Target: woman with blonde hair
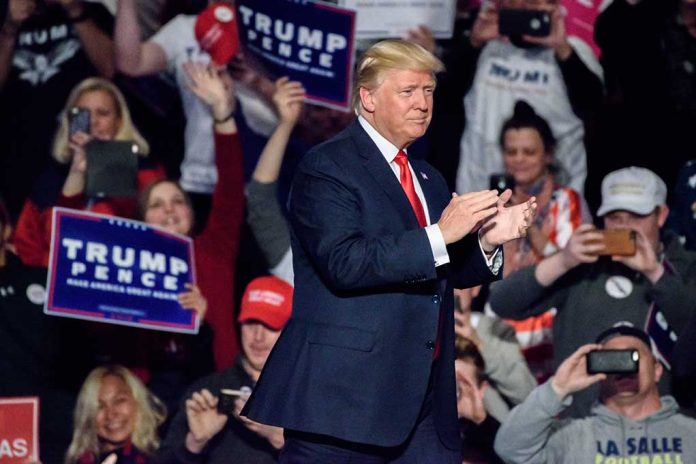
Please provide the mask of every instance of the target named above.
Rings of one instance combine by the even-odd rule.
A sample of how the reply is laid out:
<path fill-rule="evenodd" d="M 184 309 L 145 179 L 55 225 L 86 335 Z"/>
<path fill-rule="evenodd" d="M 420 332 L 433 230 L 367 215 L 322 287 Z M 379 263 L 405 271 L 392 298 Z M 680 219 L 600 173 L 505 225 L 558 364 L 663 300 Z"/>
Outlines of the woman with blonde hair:
<path fill-rule="evenodd" d="M 139 192 L 153 181 L 164 178 L 164 171 L 147 158 L 150 146 L 133 124 L 127 104 L 121 92 L 113 83 L 101 78 L 87 78 L 74 87 L 60 116 L 60 123 L 53 142 L 52 155 L 54 160 L 38 179 L 31 197 L 26 201 L 18 221 L 14 241 L 17 252 L 25 264 L 45 267 L 48 261 L 51 229 L 51 206 L 63 206 L 75 209 L 88 209 L 94 212 L 125 217 L 134 217 L 135 200 L 131 198 L 110 198 L 100 199 L 86 198 L 84 193 L 86 182 L 86 146 L 92 140 L 112 141 L 110 140 L 131 141 L 137 146 L 139 165 L 137 179 Z M 82 130 L 70 131 L 70 114 L 75 108 L 89 113 L 89 123 Z"/>
<path fill-rule="evenodd" d="M 111 458 L 111 462 L 122 464 L 130 463 L 145 464 L 161 444 L 156 430 L 166 419 L 166 408 L 158 398 L 148 391 L 144 384 L 130 371 L 123 366 L 114 365 L 98 367 L 92 370 L 85 380 L 81 388 L 74 413 L 74 423 L 73 438 L 66 455 L 65 464 L 99 464 L 114 453 L 117 459 Z"/>

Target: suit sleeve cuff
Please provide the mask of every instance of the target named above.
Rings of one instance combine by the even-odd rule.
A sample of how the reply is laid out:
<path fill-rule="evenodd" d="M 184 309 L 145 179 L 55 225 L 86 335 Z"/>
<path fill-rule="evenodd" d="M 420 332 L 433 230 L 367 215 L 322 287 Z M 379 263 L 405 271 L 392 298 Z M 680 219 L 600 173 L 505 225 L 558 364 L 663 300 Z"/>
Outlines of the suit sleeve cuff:
<path fill-rule="evenodd" d="M 435 266 L 437 267 L 450 263 L 450 258 L 441 231 L 436 223 L 425 227 L 425 229 L 434 259 Z"/>
<path fill-rule="evenodd" d="M 498 275 L 503 263 L 503 255 L 501 251 L 502 247 L 499 246 L 489 255 L 485 252 L 482 246 L 481 241 L 479 236 L 478 242 L 480 250 L 483 255 L 487 265 L 493 275 Z"/>

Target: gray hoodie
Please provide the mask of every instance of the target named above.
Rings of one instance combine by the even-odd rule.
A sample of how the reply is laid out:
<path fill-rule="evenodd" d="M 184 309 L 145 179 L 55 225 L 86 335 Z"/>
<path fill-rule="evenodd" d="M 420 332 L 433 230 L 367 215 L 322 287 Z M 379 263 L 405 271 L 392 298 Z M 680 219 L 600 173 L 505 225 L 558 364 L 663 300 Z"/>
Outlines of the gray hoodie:
<path fill-rule="evenodd" d="M 593 406 L 591 415 L 585 418 L 559 421 L 554 418 L 573 400 L 569 397 L 562 401 L 554 391 L 549 381 L 535 389 L 525 401 L 514 409 L 499 430 L 495 440 L 495 451 L 506 463 L 519 463 L 636 464 L 696 464 L 696 420 L 678 413 L 675 399 L 668 395 L 661 398 L 661 408 L 653 414 L 639 421 L 633 421 L 622 416 L 597 403 Z"/>

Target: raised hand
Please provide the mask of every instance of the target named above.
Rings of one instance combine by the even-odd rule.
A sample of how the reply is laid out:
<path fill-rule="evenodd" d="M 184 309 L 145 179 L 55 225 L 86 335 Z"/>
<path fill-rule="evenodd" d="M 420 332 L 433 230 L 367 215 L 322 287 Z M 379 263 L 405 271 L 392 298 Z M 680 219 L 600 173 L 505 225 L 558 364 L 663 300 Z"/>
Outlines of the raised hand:
<path fill-rule="evenodd" d="M 535 196 L 523 203 L 508 207 L 504 206 L 513 194 L 508 188 L 498 199 L 495 208 L 495 214 L 489 216 L 482 225 L 480 232 L 480 236 L 481 244 L 484 250 L 489 251 L 504 243 L 521 237 L 525 235 L 534 218 L 537 206 Z"/>
<path fill-rule="evenodd" d="M 443 212 L 437 224 L 442 234 L 445 244 L 455 243 L 472 231 L 483 221 L 497 212 L 497 206 L 498 196 L 495 190 L 484 191 L 467 193 L 460 196 L 455 193 L 452 194 L 452 199 Z"/>
<path fill-rule="evenodd" d="M 216 69 L 211 65 L 207 65 L 200 62 L 188 61 L 183 66 L 188 78 L 188 85 L 192 92 L 211 108 L 214 118 L 220 121 L 229 117 L 234 111 L 234 87 L 232 79 L 224 69 Z"/>
<path fill-rule="evenodd" d="M 474 327 L 471 321 L 471 305 L 472 299 L 476 297 L 480 292 L 481 286 L 463 289 L 454 289 L 456 311 L 455 309 L 454 313 L 455 327 L 454 325 L 455 336 L 465 338 L 471 341 L 480 349 L 483 344 Z"/>
<path fill-rule="evenodd" d="M 561 252 L 564 264 L 567 269 L 571 269 L 580 264 L 594 262 L 598 260 L 598 252 L 602 250 L 604 246 L 602 243 L 602 236 L 592 224 L 582 224 L 573 233 L 566 245 Z"/>
<path fill-rule="evenodd" d="M 200 453 L 208 442 L 212 438 L 223 429 L 228 420 L 228 416 L 219 412 L 217 408 L 218 398 L 212 395 L 208 389 L 203 389 L 198 392 L 194 392 L 190 399 L 186 399 L 185 406 L 189 431 L 186 437 L 185 444 L 186 448 L 191 452 L 196 454 Z"/>
<path fill-rule="evenodd" d="M 477 424 L 483 423 L 487 416 L 483 401 L 486 386 L 478 385 L 476 379 L 472 378 L 468 375 L 469 370 L 463 370 L 455 369 L 456 384 L 457 392 L 457 409 L 458 417 L 467 419 Z"/>
<path fill-rule="evenodd" d="M 86 145 L 93 139 L 90 135 L 80 131 L 78 131 L 70 136 L 68 143 L 72 156 L 70 172 L 80 173 L 84 174 L 86 170 Z"/>
<path fill-rule="evenodd" d="M 10 25 L 10 27 L 18 28 L 24 21 L 32 15 L 36 7 L 36 0 L 9 0 L 7 9 L 6 24 Z"/>
<path fill-rule="evenodd" d="M 472 28 L 470 39 L 472 46 L 479 48 L 489 41 L 501 38 L 498 27 L 498 10 L 494 3 L 495 2 L 485 2 L 482 6 Z"/>
<path fill-rule="evenodd" d="M 561 363 L 551 381 L 551 385 L 556 394 L 562 399 L 569 395 L 586 388 L 595 383 L 606 379 L 606 374 L 602 373 L 591 375 L 587 373 L 586 359 L 585 355 L 591 351 L 601 349 L 603 345 L 597 344 L 588 344 L 582 346 L 569 357 Z"/>
<path fill-rule="evenodd" d="M 657 282 L 664 273 L 664 268 L 657 255 L 656 251 L 650 243 L 646 236 L 640 230 L 636 230 L 636 253 L 631 256 L 612 256 L 612 260 L 622 263 L 628 267 L 643 274 L 653 283 Z"/>
<path fill-rule="evenodd" d="M 206 298 L 202 294 L 198 286 L 188 283 L 184 286 L 189 289 L 189 291 L 180 293 L 178 296 L 178 301 L 183 308 L 193 310 L 197 313 L 201 321 L 204 318 L 208 307 Z"/>
<path fill-rule="evenodd" d="M 435 39 L 431 30 L 427 26 L 421 25 L 416 28 L 410 29 L 407 33 L 405 39 L 410 42 L 414 43 L 421 46 L 430 52 L 435 54 L 436 44 Z"/>
<path fill-rule="evenodd" d="M 273 101 L 282 123 L 295 125 L 301 113 L 303 106 L 303 101 L 305 97 L 305 90 L 300 82 L 296 81 L 290 81 L 288 77 L 281 77 L 275 83 L 275 91 L 273 95 Z"/>

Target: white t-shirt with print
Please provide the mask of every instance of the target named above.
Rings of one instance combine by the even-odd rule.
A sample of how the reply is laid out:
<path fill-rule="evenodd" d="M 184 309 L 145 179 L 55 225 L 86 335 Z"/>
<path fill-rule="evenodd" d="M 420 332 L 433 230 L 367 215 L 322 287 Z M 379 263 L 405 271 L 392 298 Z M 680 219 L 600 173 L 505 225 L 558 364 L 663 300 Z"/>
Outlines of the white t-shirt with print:
<path fill-rule="evenodd" d="M 183 64 L 190 60 L 198 61 L 206 63 L 210 62 L 210 56 L 200 48 L 194 34 L 196 15 L 178 15 L 161 28 L 151 39 L 155 43 L 162 48 L 166 56 L 169 70 L 175 74 L 181 97 L 186 120 L 185 139 L 185 155 L 181 167 L 181 176 L 180 183 L 186 191 L 201 193 L 211 193 L 217 181 L 217 170 L 215 166 L 213 128 L 213 120 L 208 106 L 189 90 Z M 240 102 L 242 112 L 249 127 L 260 135 L 269 136 L 277 124 L 277 118 L 273 110 L 256 96 L 252 91 L 240 85 L 236 85 L 236 95 Z"/>

